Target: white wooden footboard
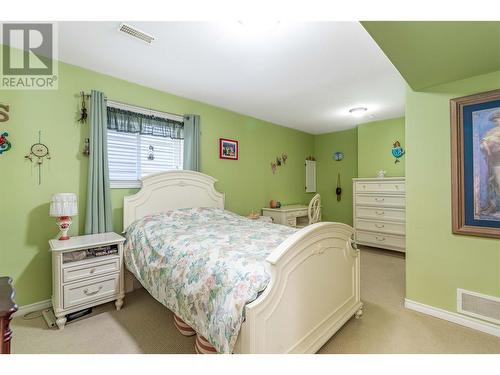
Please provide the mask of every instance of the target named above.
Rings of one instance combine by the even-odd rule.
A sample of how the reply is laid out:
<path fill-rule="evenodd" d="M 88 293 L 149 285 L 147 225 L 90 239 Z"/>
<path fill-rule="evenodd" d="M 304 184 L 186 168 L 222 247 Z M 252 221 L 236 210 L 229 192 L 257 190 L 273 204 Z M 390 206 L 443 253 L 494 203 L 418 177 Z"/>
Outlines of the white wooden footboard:
<path fill-rule="evenodd" d="M 239 353 L 314 353 L 350 318 L 355 314 L 361 314 L 360 289 L 360 269 L 359 251 L 355 249 L 352 241 L 353 229 L 346 224 L 323 222 L 306 227 L 289 238 L 271 253 L 266 260 L 272 264 L 272 272 L 270 284 L 260 296 L 246 307 L 246 319 L 242 326 L 234 352 Z"/>

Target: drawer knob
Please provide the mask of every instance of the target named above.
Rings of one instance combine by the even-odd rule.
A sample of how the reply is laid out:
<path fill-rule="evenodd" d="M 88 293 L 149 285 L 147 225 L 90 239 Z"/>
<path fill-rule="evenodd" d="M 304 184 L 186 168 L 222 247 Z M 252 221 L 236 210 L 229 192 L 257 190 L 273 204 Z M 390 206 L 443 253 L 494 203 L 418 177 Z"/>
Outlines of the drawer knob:
<path fill-rule="evenodd" d="M 102 284 L 98 289 L 92 292 L 89 292 L 88 289 L 84 289 L 83 292 L 85 295 L 89 296 L 97 294 L 102 288 Z"/>
<path fill-rule="evenodd" d="M 383 211 L 375 211 L 376 214 L 380 216 L 385 214 L 385 212 Z"/>
<path fill-rule="evenodd" d="M 374 225 L 378 228 L 383 228 L 386 226 L 383 224 L 376 224 Z"/>
<path fill-rule="evenodd" d="M 382 202 L 386 199 L 384 198 L 375 198 L 375 201 L 380 202 Z"/>
<path fill-rule="evenodd" d="M 385 241 L 386 238 L 384 237 L 380 237 L 376 236 L 377 241 Z"/>
<path fill-rule="evenodd" d="M 90 274 L 93 274 L 94 273 L 96 269 L 95 268 L 91 268 L 93 269 L 90 269 L 89 273 L 90 271 Z"/>

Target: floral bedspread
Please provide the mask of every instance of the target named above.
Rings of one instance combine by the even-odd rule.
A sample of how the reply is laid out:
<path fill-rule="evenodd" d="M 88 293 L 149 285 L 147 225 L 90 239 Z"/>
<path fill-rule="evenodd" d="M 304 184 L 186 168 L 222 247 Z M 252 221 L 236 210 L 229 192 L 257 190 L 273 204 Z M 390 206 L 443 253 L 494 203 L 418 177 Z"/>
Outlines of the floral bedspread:
<path fill-rule="evenodd" d="M 219 353 L 232 353 L 242 323 L 245 305 L 257 298 L 258 293 L 264 290 L 270 280 L 270 265 L 265 260 L 271 251 L 297 230 L 293 228 L 246 218 L 224 210 L 215 208 L 195 208 L 170 211 L 145 217 L 131 224 L 127 231 L 124 255 L 126 266 L 149 292 L 156 299 L 180 317 L 214 346 Z"/>

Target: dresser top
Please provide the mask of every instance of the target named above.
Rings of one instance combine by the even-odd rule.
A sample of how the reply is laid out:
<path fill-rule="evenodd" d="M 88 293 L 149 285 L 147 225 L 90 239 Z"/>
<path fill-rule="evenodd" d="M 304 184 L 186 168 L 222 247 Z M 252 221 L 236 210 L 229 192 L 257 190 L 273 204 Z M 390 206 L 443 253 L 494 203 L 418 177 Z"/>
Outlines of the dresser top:
<path fill-rule="evenodd" d="M 376 182 L 381 181 L 404 181 L 405 179 L 405 177 L 386 177 L 380 178 L 377 177 L 373 178 L 354 178 L 351 180 L 356 181 L 372 181 Z"/>
<path fill-rule="evenodd" d="M 308 206 L 299 204 L 295 204 L 293 205 L 286 205 L 279 208 L 273 208 L 265 207 L 267 208 L 262 208 L 262 210 L 268 210 L 273 211 L 284 212 L 300 210 L 308 209 Z"/>
<path fill-rule="evenodd" d="M 105 245 L 115 243 L 124 242 L 125 238 L 113 232 L 107 232 L 109 233 L 104 233 L 87 235 L 71 237 L 69 240 L 61 240 L 53 239 L 49 241 L 51 251 L 63 251 L 89 247 Z"/>

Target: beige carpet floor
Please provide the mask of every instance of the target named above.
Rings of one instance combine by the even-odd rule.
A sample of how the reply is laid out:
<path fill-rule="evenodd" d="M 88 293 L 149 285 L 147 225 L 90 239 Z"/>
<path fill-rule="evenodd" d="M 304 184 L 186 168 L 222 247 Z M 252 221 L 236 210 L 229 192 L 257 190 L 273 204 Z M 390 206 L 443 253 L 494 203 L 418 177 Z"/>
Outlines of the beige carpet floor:
<path fill-rule="evenodd" d="M 319 353 L 500 353 L 500 338 L 485 334 L 442 320 L 408 310 L 403 307 L 404 289 L 404 257 L 398 253 L 369 249 L 362 249 L 361 260 L 361 294 L 365 307 L 363 316 L 360 320 L 350 319 L 321 349 Z M 172 322 L 172 314 L 142 289 L 126 295 L 124 308 L 120 311 L 115 311 L 113 303 L 106 304 L 95 308 L 92 314 L 68 324 L 64 330 L 49 329 L 41 317 L 29 320 L 18 317 L 12 321 L 13 334 L 12 353 L 194 353 L 194 338 L 186 338 L 177 331 Z"/>

